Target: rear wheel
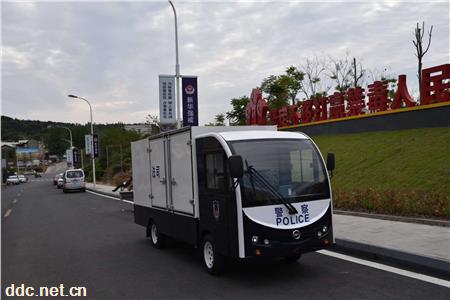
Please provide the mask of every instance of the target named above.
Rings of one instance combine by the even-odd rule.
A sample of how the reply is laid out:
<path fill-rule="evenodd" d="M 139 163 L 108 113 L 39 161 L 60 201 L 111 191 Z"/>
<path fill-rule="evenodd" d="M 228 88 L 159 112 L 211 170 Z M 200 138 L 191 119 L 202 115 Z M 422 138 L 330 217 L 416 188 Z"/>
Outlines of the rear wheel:
<path fill-rule="evenodd" d="M 164 236 L 161 234 L 160 234 L 156 225 L 154 222 L 152 222 L 149 229 L 150 231 L 149 233 L 152 244 L 155 248 L 159 249 L 163 248 L 164 244 Z"/>
<path fill-rule="evenodd" d="M 63 192 L 66 193 L 67 193 L 67 190 L 63 188 Z"/>
<path fill-rule="evenodd" d="M 204 264 L 209 274 L 217 275 L 221 274 L 224 270 L 225 266 L 225 257 L 216 251 L 215 244 L 214 240 L 211 235 L 206 235 L 203 241 L 203 258 Z"/>

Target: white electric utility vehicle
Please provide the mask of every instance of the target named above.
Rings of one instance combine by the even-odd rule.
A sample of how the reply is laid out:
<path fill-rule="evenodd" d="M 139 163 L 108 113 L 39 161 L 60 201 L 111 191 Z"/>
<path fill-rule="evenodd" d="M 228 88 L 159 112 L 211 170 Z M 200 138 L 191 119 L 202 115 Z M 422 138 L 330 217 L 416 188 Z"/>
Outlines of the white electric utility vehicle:
<path fill-rule="evenodd" d="M 132 143 L 132 158 L 134 194 L 134 222 L 145 227 L 153 245 L 157 248 L 162 247 L 165 239 L 169 237 L 187 242 L 201 249 L 206 269 L 212 274 L 221 272 L 226 258 L 242 259 L 257 258 L 283 258 L 289 262 L 296 262 L 303 253 L 331 247 L 334 243 L 332 220 L 332 198 L 329 174 L 334 168 L 334 154 L 328 154 L 326 165 L 316 145 L 307 135 L 297 132 L 278 132 L 275 126 L 231 126 L 227 127 L 191 127 L 168 132 Z"/>

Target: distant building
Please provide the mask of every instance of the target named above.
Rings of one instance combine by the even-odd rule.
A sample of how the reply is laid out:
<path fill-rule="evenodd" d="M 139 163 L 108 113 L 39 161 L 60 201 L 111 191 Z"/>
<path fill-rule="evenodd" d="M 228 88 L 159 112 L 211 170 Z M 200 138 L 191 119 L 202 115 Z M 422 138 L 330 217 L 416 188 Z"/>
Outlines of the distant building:
<path fill-rule="evenodd" d="M 139 132 L 137 133 L 144 134 L 151 134 L 151 126 L 147 124 L 127 124 L 129 125 L 124 125 L 125 130 Z"/>
<path fill-rule="evenodd" d="M 3 141 L 1 142 L 2 150 L 2 159 L 6 159 L 5 160 L 6 167 L 26 167 L 24 166 L 30 167 L 37 164 L 36 161 L 43 161 L 45 150 L 43 144 L 39 141 L 32 139 L 28 140 L 20 140 L 16 142 Z"/>

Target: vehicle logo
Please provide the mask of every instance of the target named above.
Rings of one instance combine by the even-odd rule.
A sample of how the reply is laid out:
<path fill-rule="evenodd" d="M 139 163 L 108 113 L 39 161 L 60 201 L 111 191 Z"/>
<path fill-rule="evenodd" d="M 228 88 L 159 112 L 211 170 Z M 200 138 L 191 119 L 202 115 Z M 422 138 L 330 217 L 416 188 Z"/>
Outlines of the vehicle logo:
<path fill-rule="evenodd" d="M 215 200 L 212 202 L 213 206 L 213 215 L 216 221 L 218 221 L 220 216 L 220 208 L 219 201 Z"/>
<path fill-rule="evenodd" d="M 301 235 L 299 230 L 294 230 L 292 233 L 294 239 L 298 240 L 298 238 L 299 240 Z"/>
<path fill-rule="evenodd" d="M 195 92 L 195 88 L 191 85 L 187 85 L 185 88 L 185 90 L 186 94 L 191 95 L 193 95 Z"/>

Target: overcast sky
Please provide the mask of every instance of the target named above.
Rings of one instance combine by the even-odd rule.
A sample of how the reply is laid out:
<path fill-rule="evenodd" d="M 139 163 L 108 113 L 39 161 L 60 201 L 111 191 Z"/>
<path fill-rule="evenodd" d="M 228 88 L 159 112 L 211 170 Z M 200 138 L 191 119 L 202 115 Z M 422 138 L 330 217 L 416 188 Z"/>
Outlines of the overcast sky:
<path fill-rule="evenodd" d="M 67 93 L 89 98 L 93 106 L 94 122 L 109 123 L 121 121 L 127 123 L 144 122 L 147 114 L 158 114 L 158 74 L 173 74 L 175 61 L 173 13 L 168 2 L 133 1 L 121 2 L 2 2 L 2 114 L 18 118 L 86 123 L 89 117 L 87 104 L 79 100 L 66 98 Z M 434 25 L 431 49 L 424 60 L 424 68 L 449 62 L 449 1 L 383 2 L 379 1 L 347 2 L 190 2 L 174 0 L 178 14 L 181 74 L 197 75 L 199 82 L 199 125 L 213 120 L 215 114 L 230 111 L 230 98 L 250 94 L 252 88 L 258 86 L 264 78 L 272 74 L 281 74 L 288 65 L 301 65 L 307 56 L 343 56 L 347 48 L 355 56 L 362 59 L 364 67 L 381 70 L 387 67 L 391 75 L 407 74 L 410 92 L 417 91 L 416 73 L 417 63 L 412 45 L 413 31 L 417 21 Z"/>

